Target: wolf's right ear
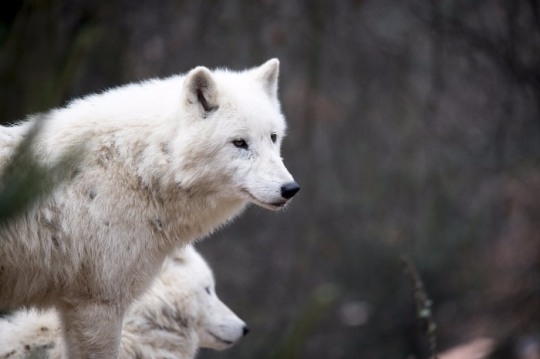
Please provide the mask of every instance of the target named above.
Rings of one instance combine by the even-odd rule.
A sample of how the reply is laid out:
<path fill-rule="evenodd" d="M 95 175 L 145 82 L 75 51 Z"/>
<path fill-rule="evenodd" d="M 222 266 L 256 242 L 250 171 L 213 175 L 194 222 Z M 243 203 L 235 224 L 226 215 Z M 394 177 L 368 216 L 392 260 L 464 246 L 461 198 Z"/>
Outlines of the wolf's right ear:
<path fill-rule="evenodd" d="M 195 106 L 203 117 L 207 117 L 209 113 L 217 109 L 218 108 L 217 93 L 217 87 L 210 70 L 205 67 L 199 66 L 189 72 L 186 76 L 184 83 L 184 87 L 186 95 L 187 105 L 190 106 Z"/>

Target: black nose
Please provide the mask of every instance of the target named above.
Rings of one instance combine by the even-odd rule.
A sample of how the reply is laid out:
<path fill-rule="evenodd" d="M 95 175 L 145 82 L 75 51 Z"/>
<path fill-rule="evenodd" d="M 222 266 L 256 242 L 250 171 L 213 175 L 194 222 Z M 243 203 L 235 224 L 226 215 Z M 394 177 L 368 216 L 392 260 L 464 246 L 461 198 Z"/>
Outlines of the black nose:
<path fill-rule="evenodd" d="M 286 199 L 290 199 L 291 198 L 300 190 L 300 186 L 295 181 L 284 184 L 281 188 L 281 196 Z"/>
<path fill-rule="evenodd" d="M 249 327 L 245 326 L 243 328 L 243 336 L 247 335 L 248 334 L 250 330 Z"/>

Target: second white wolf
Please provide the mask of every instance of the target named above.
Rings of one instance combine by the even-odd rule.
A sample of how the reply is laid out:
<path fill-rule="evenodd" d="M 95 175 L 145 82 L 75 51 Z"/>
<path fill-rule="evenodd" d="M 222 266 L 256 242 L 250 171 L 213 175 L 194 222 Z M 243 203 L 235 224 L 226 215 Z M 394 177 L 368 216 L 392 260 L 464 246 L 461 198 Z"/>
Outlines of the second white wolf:
<path fill-rule="evenodd" d="M 215 291 L 215 282 L 210 268 L 201 256 L 190 246 L 165 261 L 161 272 L 149 291 L 130 306 L 124 321 L 119 357 L 123 359 L 165 359 L 194 359 L 199 347 L 220 350 L 230 347 L 248 332 L 247 325 L 219 299 Z M 65 351 L 57 313 L 52 310 L 41 312 L 32 310 L 18 312 L 6 318 L 0 319 L 0 359 L 22 359 L 30 357 L 42 357 L 50 359 L 65 359 Z"/>

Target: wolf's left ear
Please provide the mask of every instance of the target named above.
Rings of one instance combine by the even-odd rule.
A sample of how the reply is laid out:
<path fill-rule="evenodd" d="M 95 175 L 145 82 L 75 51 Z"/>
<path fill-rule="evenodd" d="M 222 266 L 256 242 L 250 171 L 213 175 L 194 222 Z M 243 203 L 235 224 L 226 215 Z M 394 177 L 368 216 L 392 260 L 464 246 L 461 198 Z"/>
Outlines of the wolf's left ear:
<path fill-rule="evenodd" d="M 278 83 L 279 69 L 279 60 L 276 58 L 274 58 L 269 60 L 256 69 L 257 78 L 262 84 L 264 91 L 272 98 L 277 98 Z"/>
<path fill-rule="evenodd" d="M 200 112 L 203 117 L 207 117 L 208 113 L 218 108 L 218 100 L 217 87 L 210 70 L 205 67 L 199 66 L 192 70 L 186 75 L 184 89 L 185 87 L 186 97 L 188 105 L 194 106 Z"/>

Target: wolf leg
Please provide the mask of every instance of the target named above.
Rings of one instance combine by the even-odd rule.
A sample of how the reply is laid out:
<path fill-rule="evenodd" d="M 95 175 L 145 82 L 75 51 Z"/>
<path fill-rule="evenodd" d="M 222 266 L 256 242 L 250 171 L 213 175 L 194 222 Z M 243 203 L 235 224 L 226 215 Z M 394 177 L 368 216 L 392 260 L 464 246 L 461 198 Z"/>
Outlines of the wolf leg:
<path fill-rule="evenodd" d="M 120 309 L 116 306 L 109 304 L 91 302 L 74 305 L 64 306 L 59 309 L 65 341 L 68 358 L 73 359 L 116 358 L 118 354 L 124 310 Z"/>

